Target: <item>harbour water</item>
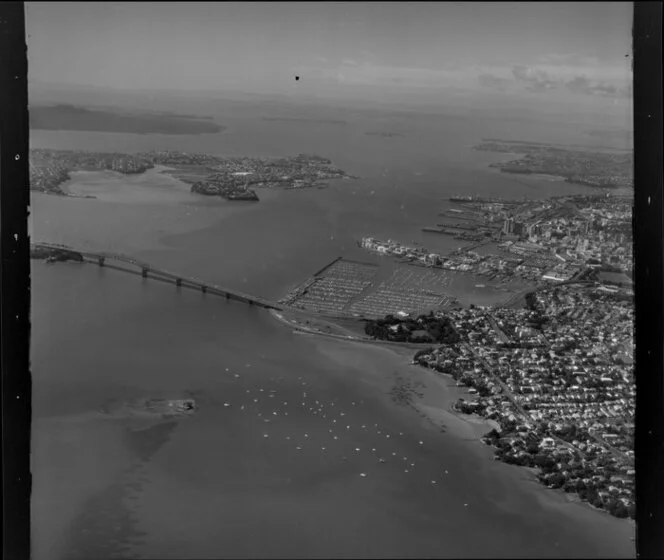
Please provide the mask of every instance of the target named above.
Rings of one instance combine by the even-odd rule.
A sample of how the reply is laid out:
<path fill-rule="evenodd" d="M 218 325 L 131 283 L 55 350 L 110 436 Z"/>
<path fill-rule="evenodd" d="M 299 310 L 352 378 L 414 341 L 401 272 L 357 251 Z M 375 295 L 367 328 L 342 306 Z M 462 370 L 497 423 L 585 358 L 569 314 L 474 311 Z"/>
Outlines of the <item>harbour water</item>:
<path fill-rule="evenodd" d="M 426 376 L 388 350 L 294 334 L 262 310 L 89 265 L 32 263 L 33 478 L 33 558 L 408 557 L 633 557 L 629 525 L 541 488 L 519 469 L 491 461 L 486 449 L 451 429 L 441 433 L 410 409 L 393 403 L 388 395 L 397 375 Z M 519 182 L 485 169 L 481 156 L 467 155 L 442 128 L 436 152 L 466 154 L 457 165 L 414 142 L 402 149 L 366 148 L 363 154 L 354 153 L 352 143 L 328 138 L 293 132 L 291 123 L 277 136 L 267 131 L 253 151 L 316 151 L 363 180 L 339 182 L 324 190 L 258 191 L 262 202 L 252 205 L 190 197 L 165 178 L 160 196 L 154 196 L 155 183 L 137 181 L 119 189 L 95 176 L 76 176 L 69 190 L 100 196 L 93 200 L 33 194 L 31 224 L 33 238 L 86 248 L 123 252 L 171 270 L 274 299 L 336 256 L 371 259 L 354 244 L 361 235 L 417 241 L 436 251 L 455 241 L 417 232 L 446 206 L 443 199 L 472 184 L 474 193 L 518 196 L 590 190 L 538 179 Z M 179 139 L 94 134 L 35 132 L 34 147 L 141 150 L 164 146 L 215 152 L 214 136 Z M 192 417 L 158 421 L 133 418 L 112 412 L 114 403 L 141 397 L 194 398 L 198 409 Z M 219 138 L 249 155 L 252 124 Z M 388 143 L 404 139 L 370 137 L 372 142 Z"/>

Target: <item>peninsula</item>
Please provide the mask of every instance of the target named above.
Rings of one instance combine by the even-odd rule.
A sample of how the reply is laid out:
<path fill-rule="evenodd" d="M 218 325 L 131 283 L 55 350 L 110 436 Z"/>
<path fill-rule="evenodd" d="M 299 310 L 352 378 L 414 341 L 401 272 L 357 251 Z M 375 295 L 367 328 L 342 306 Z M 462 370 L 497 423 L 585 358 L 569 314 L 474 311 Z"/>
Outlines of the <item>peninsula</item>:
<path fill-rule="evenodd" d="M 501 172 L 519 174 L 542 174 L 563 177 L 566 182 L 601 188 L 633 188 L 633 153 L 628 151 L 592 151 L 582 148 L 574 149 L 543 143 L 496 140 L 492 139 L 484 141 L 474 147 L 475 150 L 518 155 L 520 158 L 504 162 L 492 163 L 490 167 L 498 168 Z"/>
<path fill-rule="evenodd" d="M 315 155 L 300 154 L 296 156 L 283 158 L 228 158 L 214 155 L 173 151 L 159 151 L 131 154 L 54 150 L 30 150 L 30 179 L 31 189 L 52 194 L 66 195 L 60 186 L 71 178 L 70 173 L 76 171 L 91 171 L 106 170 L 127 174 L 140 174 L 159 165 L 168 167 L 163 171 L 190 185 L 192 193 L 221 196 L 229 200 L 259 201 L 253 187 L 277 187 L 289 189 L 326 186 L 329 180 L 356 178 L 333 166 L 331 160 Z"/>

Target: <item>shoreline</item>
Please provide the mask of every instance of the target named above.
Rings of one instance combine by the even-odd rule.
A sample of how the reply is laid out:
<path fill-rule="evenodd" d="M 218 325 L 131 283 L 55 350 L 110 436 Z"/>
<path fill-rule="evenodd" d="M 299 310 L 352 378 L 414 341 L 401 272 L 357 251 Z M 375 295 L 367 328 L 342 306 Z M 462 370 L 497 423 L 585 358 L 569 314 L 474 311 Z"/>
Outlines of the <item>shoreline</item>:
<path fill-rule="evenodd" d="M 490 430 L 499 426 L 495 421 L 473 414 L 469 415 L 455 411 L 452 406 L 460 397 L 472 400 L 473 396 L 464 386 L 457 386 L 450 375 L 447 383 L 446 375 L 418 365 L 413 365 L 405 348 L 382 347 L 392 353 L 395 365 L 401 372 L 408 373 L 412 376 L 426 379 L 430 382 L 419 386 L 420 394 L 414 394 L 407 405 L 433 428 L 466 443 L 466 448 L 487 462 L 487 468 L 498 471 L 515 481 L 528 484 L 538 502 L 545 507 L 554 509 L 567 508 L 569 514 L 575 516 L 594 516 L 598 522 L 604 521 L 627 530 L 635 531 L 635 521 L 628 518 L 623 519 L 612 516 L 607 512 L 581 500 L 577 495 L 543 485 L 537 478 L 537 469 L 508 464 L 495 459 L 494 448 L 481 440 Z"/>
<path fill-rule="evenodd" d="M 527 474 L 517 469 L 510 469 L 511 465 L 507 465 L 493 460 L 493 449 L 481 442 L 480 438 L 492 428 L 480 417 L 453 412 L 450 407 L 459 396 L 465 396 L 461 387 L 455 389 L 453 380 L 448 383 L 443 375 L 419 366 L 412 366 L 411 362 L 414 351 L 427 345 L 410 345 L 406 343 L 398 343 L 365 339 L 355 336 L 322 332 L 312 327 L 308 328 L 303 325 L 295 326 L 283 315 L 277 316 L 278 312 L 270 310 L 272 316 L 296 332 L 304 332 L 323 341 L 327 339 L 354 342 L 368 343 L 374 348 L 382 348 L 392 351 L 392 359 L 398 369 L 408 371 L 408 377 L 428 377 L 431 384 L 423 389 L 424 397 L 413 396 L 409 408 L 436 428 L 436 422 L 445 424 L 445 430 L 461 440 L 468 441 L 468 448 L 485 456 L 490 468 L 497 463 L 514 472 L 514 476 L 523 480 L 535 482 L 536 494 L 543 493 L 543 499 L 555 505 L 558 495 L 567 503 L 571 502 L 564 492 L 543 492 L 551 489 L 539 483 L 527 468 Z M 444 393 L 450 406 L 429 403 L 436 398 L 440 398 Z M 313 323 L 326 323 L 326 319 L 307 317 Z M 591 511 L 596 508 L 584 503 L 584 507 Z M 292 312 L 297 318 L 297 310 Z M 341 326 L 335 329 L 344 330 Z M 610 517 L 607 513 L 602 516 Z"/>
<path fill-rule="evenodd" d="M 395 405 L 407 407 L 431 429 L 448 434 L 466 444 L 466 448 L 487 462 L 487 468 L 499 470 L 513 481 L 529 484 L 538 502 L 546 508 L 568 508 L 568 514 L 575 516 L 596 516 L 596 520 L 614 524 L 626 531 L 629 527 L 634 535 L 635 520 L 618 518 L 581 500 L 576 494 L 545 486 L 537 478 L 537 469 L 508 464 L 495 459 L 495 451 L 493 447 L 484 443 L 481 439 L 494 428 L 501 429 L 496 421 L 476 415 L 457 412 L 453 407 L 459 398 L 474 400 L 467 387 L 455 383 L 453 377 L 412 363 L 412 353 L 423 345 L 406 344 L 348 337 L 326 333 L 292 323 L 280 312 L 269 310 L 270 315 L 283 325 L 289 327 L 293 333 L 310 335 L 319 344 L 334 340 L 350 343 L 360 343 L 375 350 L 389 352 L 397 376 L 383 379 L 385 389 L 392 383 L 392 390 L 385 393 L 385 397 L 392 400 Z M 394 399 L 394 389 L 402 397 Z"/>
<path fill-rule="evenodd" d="M 280 312 L 269 310 L 270 315 L 283 325 L 289 327 L 295 333 L 305 333 L 319 338 L 319 340 L 330 339 L 353 343 L 361 343 L 377 349 L 383 349 L 391 352 L 396 359 L 395 366 L 412 376 L 427 376 L 433 388 L 424 383 L 424 394 L 420 398 L 416 391 L 407 390 L 408 396 L 401 402 L 424 416 L 435 427 L 440 428 L 439 422 L 452 419 L 457 425 L 456 435 L 463 439 L 476 441 L 482 444 L 481 438 L 493 428 L 499 427 L 495 421 L 482 418 L 476 415 L 468 415 L 454 411 L 453 406 L 459 398 L 472 398 L 472 394 L 468 392 L 468 388 L 454 383 L 453 378 L 449 376 L 449 383 L 445 383 L 444 375 L 412 363 L 412 351 L 423 346 L 412 343 L 399 343 L 339 335 L 322 332 L 314 328 L 309 328 L 293 323 Z M 424 404 L 415 401 L 419 398 L 424 401 L 442 396 L 444 397 L 442 405 Z"/>
<path fill-rule="evenodd" d="M 68 179 L 58 184 L 57 188 L 60 192 L 49 190 L 34 189 L 30 188 L 31 193 L 38 193 L 60 197 L 99 200 L 98 196 L 86 194 L 77 194 L 71 187 L 80 182 L 80 178 L 86 174 L 99 175 L 104 175 L 116 179 L 126 179 L 129 177 L 143 177 L 153 175 L 160 175 L 174 181 L 183 182 L 177 177 L 169 172 L 177 170 L 175 168 L 160 164 L 155 164 L 154 166 L 140 173 L 134 173 L 128 174 L 108 169 L 81 169 L 70 171 Z"/>

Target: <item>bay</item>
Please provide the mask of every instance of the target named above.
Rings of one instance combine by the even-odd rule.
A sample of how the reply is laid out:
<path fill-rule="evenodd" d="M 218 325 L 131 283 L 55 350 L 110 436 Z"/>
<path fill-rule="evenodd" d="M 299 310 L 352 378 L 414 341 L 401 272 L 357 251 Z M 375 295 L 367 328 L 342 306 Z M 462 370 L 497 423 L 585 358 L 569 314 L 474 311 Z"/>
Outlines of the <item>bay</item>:
<path fill-rule="evenodd" d="M 518 469 L 489 460 L 488 450 L 453 431 L 440 432 L 410 409 L 395 405 L 388 394 L 398 374 L 422 381 L 427 373 L 407 365 L 389 350 L 295 335 L 264 311 L 92 265 L 33 263 L 32 273 L 33 455 L 33 542 L 35 558 L 146 557 L 179 558 L 260 557 L 633 557 L 630 526 L 538 487 Z M 423 139 L 437 130 L 421 123 L 406 139 L 361 138 L 328 126 L 315 133 L 294 126 L 248 120 L 219 135 L 172 139 L 88 133 L 38 133 L 31 138 L 35 147 L 71 147 L 125 151 L 170 147 L 246 155 L 290 155 L 299 151 L 317 151 L 362 180 L 338 182 L 323 190 L 259 192 L 261 203 L 251 205 L 197 197 L 166 178 L 155 196 L 155 182 L 76 174 L 69 190 L 96 195 L 98 199 L 61 198 L 33 193 L 31 223 L 32 238 L 90 249 L 124 252 L 171 270 L 273 299 L 337 256 L 372 259 L 354 244 L 360 235 L 418 241 L 433 250 L 451 249 L 454 241 L 420 232 L 447 203 L 442 199 L 463 191 L 504 196 L 538 196 L 584 189 L 536 178 L 518 181 L 487 169 L 482 155 L 467 148 L 482 126 L 455 122 L 458 133 L 438 124 L 436 145 Z M 115 403 L 142 397 L 195 399 L 198 411 L 191 417 L 153 422 L 109 413 Z"/>

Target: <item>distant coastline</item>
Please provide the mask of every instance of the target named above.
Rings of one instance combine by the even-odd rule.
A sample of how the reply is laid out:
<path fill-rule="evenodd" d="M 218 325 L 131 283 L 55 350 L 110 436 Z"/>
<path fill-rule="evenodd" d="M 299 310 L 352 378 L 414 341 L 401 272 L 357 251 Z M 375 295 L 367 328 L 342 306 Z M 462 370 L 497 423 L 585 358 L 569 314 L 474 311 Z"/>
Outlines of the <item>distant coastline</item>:
<path fill-rule="evenodd" d="M 480 143 L 474 146 L 474 150 L 517 156 L 517 159 L 492 163 L 488 167 L 497 169 L 503 173 L 542 176 L 561 178 L 568 183 L 604 189 L 633 188 L 633 153 L 629 151 L 615 149 L 611 151 L 591 151 L 586 147 L 575 146 L 571 148 L 553 144 L 494 139 L 485 139 Z"/>
<path fill-rule="evenodd" d="M 212 121 L 210 117 L 197 117 L 190 115 L 183 115 L 168 113 L 137 113 L 133 114 L 97 108 L 93 109 L 66 104 L 60 104 L 51 106 L 30 106 L 30 128 L 34 130 L 87 131 L 140 134 L 189 135 L 212 134 L 221 132 L 226 128 Z"/>
<path fill-rule="evenodd" d="M 400 133 L 395 132 L 377 131 L 369 131 L 364 133 L 366 134 L 364 135 L 371 136 L 384 137 L 388 138 L 397 137 L 404 137 L 404 135 Z"/>
<path fill-rule="evenodd" d="M 347 121 L 342 120 L 330 119 L 318 119 L 314 118 L 294 117 L 261 117 L 263 121 L 290 122 L 304 122 L 320 124 L 324 124 L 347 125 Z"/>
<path fill-rule="evenodd" d="M 332 165 L 331 160 L 312 154 L 301 154 L 285 158 L 227 158 L 206 154 L 171 151 L 130 154 L 61 150 L 30 150 L 30 190 L 65 196 L 70 195 L 60 187 L 72 178 L 70 173 L 76 171 L 112 171 L 128 175 L 139 175 L 158 166 L 168 174 L 190 185 L 191 192 L 205 195 L 220 196 L 229 200 L 259 201 L 258 197 L 251 187 L 295 189 L 315 187 L 324 188 L 331 179 L 357 179 Z"/>

